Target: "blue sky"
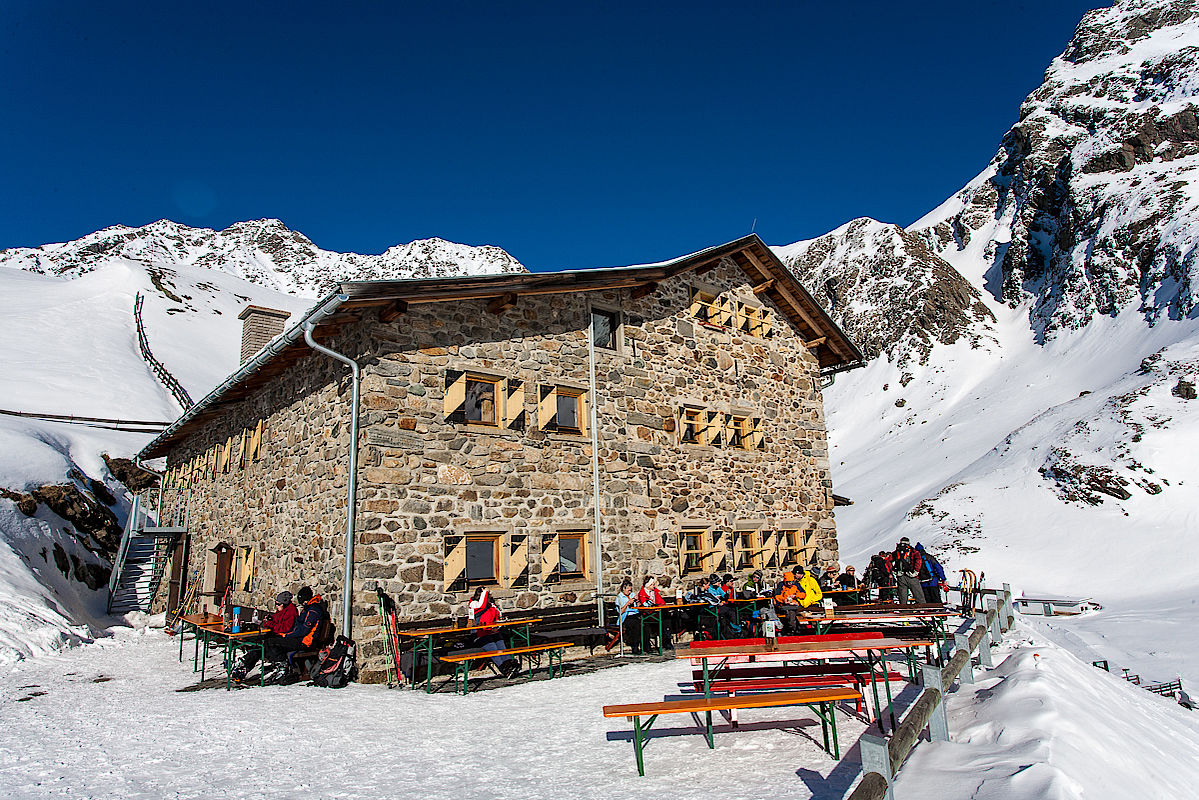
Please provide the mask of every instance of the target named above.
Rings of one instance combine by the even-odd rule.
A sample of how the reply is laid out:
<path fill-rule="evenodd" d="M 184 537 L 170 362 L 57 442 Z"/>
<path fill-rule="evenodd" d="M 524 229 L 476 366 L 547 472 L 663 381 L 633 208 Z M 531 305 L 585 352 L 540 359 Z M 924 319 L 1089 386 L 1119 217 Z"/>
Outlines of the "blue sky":
<path fill-rule="evenodd" d="M 191 225 L 220 228 L 239 220 L 276 216 L 326 249 L 376 254 L 396 243 L 430 237 L 503 247 L 533 270 L 618 265 L 670 258 L 756 230 L 771 245 L 814 237 L 860 215 L 907 225 L 944 200 L 984 167 L 1051 59 L 1062 51 L 1084 11 L 1105 3 L 1057 0 L 1047 2 L 653 3 L 105 3 L 8 0 L 0 10 L 0 248 L 66 241 L 112 224 L 141 225 L 163 217 Z"/>

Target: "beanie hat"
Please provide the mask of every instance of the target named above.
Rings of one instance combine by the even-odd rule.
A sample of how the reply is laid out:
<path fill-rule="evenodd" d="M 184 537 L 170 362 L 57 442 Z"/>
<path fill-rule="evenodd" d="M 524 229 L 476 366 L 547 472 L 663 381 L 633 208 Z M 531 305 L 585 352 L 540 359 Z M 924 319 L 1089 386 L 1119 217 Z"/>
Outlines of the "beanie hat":
<path fill-rule="evenodd" d="M 299 589 L 296 595 L 296 597 L 300 603 L 306 603 L 313 598 L 313 591 L 309 586 L 304 586 Z"/>
<path fill-rule="evenodd" d="M 278 604 L 285 605 L 291 603 L 293 596 L 290 591 L 282 591 L 277 595 L 275 599 Z"/>

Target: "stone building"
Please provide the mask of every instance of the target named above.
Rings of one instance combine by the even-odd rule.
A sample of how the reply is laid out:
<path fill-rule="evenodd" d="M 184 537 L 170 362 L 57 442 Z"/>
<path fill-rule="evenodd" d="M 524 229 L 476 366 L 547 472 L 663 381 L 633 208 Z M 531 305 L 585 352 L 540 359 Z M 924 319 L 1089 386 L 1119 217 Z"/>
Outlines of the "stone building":
<path fill-rule="evenodd" d="M 411 620 L 459 612 L 474 585 L 490 585 L 504 609 L 594 602 L 597 592 L 612 593 L 623 576 L 662 575 L 668 586 L 702 573 L 763 569 L 774 574 L 798 562 L 828 564 L 838 560 L 821 390 L 826 375 L 861 363 L 861 354 L 756 235 L 668 262 L 640 267 L 456 278 L 344 283 L 147 446 L 142 459 L 166 457 L 166 489 L 189 495 L 189 541 L 173 564 L 177 588 L 199 577 L 212 599 L 231 581 L 233 601 L 262 604 L 280 588 L 309 584 L 326 594 L 335 619 L 351 619 L 369 681 L 381 666 L 375 586 L 391 594 Z M 353 360 L 361 369 L 350 614 L 343 601 L 354 380 L 347 365 L 305 344 L 306 327 L 316 342 Z"/>

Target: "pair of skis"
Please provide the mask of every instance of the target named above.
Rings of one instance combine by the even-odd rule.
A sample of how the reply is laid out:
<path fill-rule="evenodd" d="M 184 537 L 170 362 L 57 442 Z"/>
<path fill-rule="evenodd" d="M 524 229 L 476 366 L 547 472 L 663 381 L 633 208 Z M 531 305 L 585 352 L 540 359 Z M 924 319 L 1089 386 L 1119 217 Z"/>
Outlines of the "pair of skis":
<path fill-rule="evenodd" d="M 401 652 L 398 633 L 397 616 L 394 602 L 380 588 L 376 587 L 378 599 L 380 618 L 380 626 L 383 634 L 385 654 L 387 658 L 387 667 L 388 685 L 402 683 Z"/>

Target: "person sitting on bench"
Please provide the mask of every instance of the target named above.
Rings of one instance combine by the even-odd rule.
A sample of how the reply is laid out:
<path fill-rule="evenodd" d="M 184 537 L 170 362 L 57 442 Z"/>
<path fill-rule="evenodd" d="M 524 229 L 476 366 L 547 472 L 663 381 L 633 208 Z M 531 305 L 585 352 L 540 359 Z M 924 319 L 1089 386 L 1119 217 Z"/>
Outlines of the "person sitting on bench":
<path fill-rule="evenodd" d="M 328 612 L 320 595 L 315 594 L 309 586 L 300 587 L 295 596 L 300 605 L 295 625 L 286 636 L 279 637 L 271 636 L 265 643 L 265 658 L 273 667 L 264 670 L 263 682 L 276 682 L 295 675 L 297 668 L 291 661 L 290 656 L 295 653 L 307 651 L 324 644 L 317 640 L 328 618 Z"/>
<path fill-rule="evenodd" d="M 292 592 L 284 590 L 275 597 L 275 611 L 267 615 L 262 622 L 262 628 L 271 631 L 269 640 L 282 638 L 291 632 L 295 625 L 298 614 L 298 610 L 292 601 L 293 597 Z M 257 648 L 249 648 L 243 655 L 239 662 L 232 667 L 232 675 L 234 679 L 240 681 L 251 671 L 258 662 L 260 654 Z"/>
<path fill-rule="evenodd" d="M 636 607 L 636 599 L 633 592 L 632 580 L 626 577 L 622 580 L 616 602 L 618 615 L 618 622 L 623 642 L 629 644 L 633 655 L 640 655 L 642 647 L 642 628 L 639 612 Z"/>
<path fill-rule="evenodd" d="M 479 586 L 475 591 L 470 602 L 469 607 L 474 624 L 484 626 L 491 625 L 502 620 L 502 614 L 491 598 L 489 591 Z M 506 647 L 503 637 L 497 628 L 484 627 L 476 632 L 476 645 L 484 650 L 501 651 Z M 510 679 L 519 672 L 519 662 L 510 655 L 492 657 L 493 664 L 504 677 Z"/>

